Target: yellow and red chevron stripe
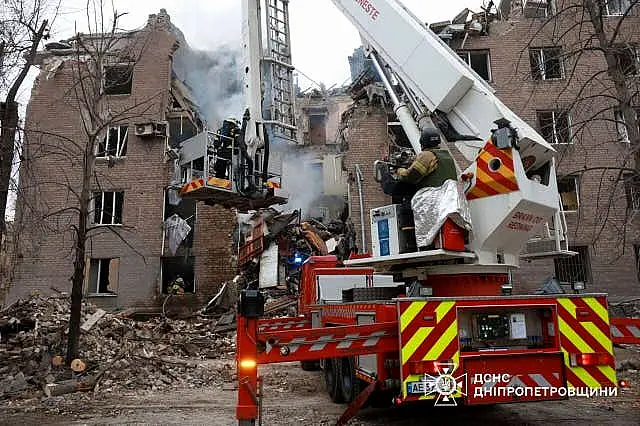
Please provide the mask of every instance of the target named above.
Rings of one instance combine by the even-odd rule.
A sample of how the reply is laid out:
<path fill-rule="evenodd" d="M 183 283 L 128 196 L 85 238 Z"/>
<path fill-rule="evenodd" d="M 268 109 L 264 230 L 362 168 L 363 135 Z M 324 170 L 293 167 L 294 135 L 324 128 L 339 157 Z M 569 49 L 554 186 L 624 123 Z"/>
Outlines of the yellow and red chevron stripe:
<path fill-rule="evenodd" d="M 182 195 L 199 189 L 205 186 L 205 181 L 201 178 L 197 179 L 194 179 L 180 189 L 179 194 Z M 231 190 L 231 181 L 214 177 L 210 177 L 207 181 L 207 185 L 228 190 Z"/>
<path fill-rule="evenodd" d="M 411 375 L 410 364 L 417 361 L 438 361 L 453 360 L 455 365 L 459 365 L 459 353 L 456 305 L 454 301 L 408 301 L 399 303 L 400 317 L 400 335 L 402 386 L 403 398 L 408 400 L 415 399 L 434 399 L 436 395 L 407 395 L 407 382 L 421 381 L 422 375 Z"/>
<path fill-rule="evenodd" d="M 607 353 L 613 355 L 613 350 L 608 313 L 604 297 L 584 297 L 582 298 L 558 298 L 558 325 L 560 333 L 560 341 L 566 368 L 567 386 L 572 387 L 584 387 L 597 388 L 610 386 L 615 387 L 617 382 L 613 356 L 609 365 L 571 366 L 570 354 L 599 353 Z"/>
<path fill-rule="evenodd" d="M 467 191 L 466 196 L 469 200 L 513 192 L 519 190 L 517 180 L 515 175 L 512 148 L 500 150 L 489 140 L 485 145 L 476 158 L 475 182 Z M 500 165 L 496 170 L 495 165 Z M 490 167 L 490 162 L 494 168 Z"/>

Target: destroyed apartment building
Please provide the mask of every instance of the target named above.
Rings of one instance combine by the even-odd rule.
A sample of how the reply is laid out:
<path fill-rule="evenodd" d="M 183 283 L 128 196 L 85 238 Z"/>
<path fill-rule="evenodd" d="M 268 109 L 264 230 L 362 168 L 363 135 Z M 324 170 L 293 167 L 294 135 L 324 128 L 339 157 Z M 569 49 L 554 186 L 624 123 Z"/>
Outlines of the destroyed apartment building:
<path fill-rule="evenodd" d="M 429 26 L 490 86 L 507 106 L 537 129 L 557 151 L 558 185 L 566 222 L 570 250 L 579 253 L 572 257 L 520 260 L 521 268 L 513 273 L 514 292 L 531 294 L 553 276 L 560 282 L 565 291 L 572 292 L 574 283 L 582 284 L 587 292 L 607 292 L 612 300 L 638 295 L 640 248 L 640 235 L 637 214 L 640 204 L 640 186 L 625 174 L 617 176 L 626 167 L 623 159 L 629 157 L 630 143 L 618 111 L 611 105 L 598 117 L 590 117 L 593 106 L 578 105 L 571 97 L 584 83 L 571 70 L 588 75 L 596 70 L 607 70 L 602 56 L 582 55 L 579 61 L 562 53 L 592 35 L 568 31 L 565 38 L 558 40 L 559 29 L 571 24 L 562 20 L 543 28 L 545 21 L 568 2 L 558 1 L 504 1 L 496 7 L 478 14 L 466 9 L 449 21 L 433 23 Z M 342 125 L 345 150 L 344 165 L 349 175 L 350 216 L 356 229 L 358 246 L 371 251 L 370 212 L 372 208 L 391 204 L 391 198 L 385 195 L 373 176 L 373 162 L 408 145 L 382 87 L 375 82 L 375 71 L 367 64 L 359 51 L 349 60 L 361 68 L 348 91 L 356 101 L 344 115 Z M 638 13 L 626 16 L 618 37 L 626 46 L 635 46 L 640 40 Z M 538 239 L 531 242 L 523 255 L 544 252 L 554 245 L 554 229 L 545 229 Z M 629 55 L 627 75 L 631 78 L 637 74 L 636 50 L 623 49 Z M 454 148 L 454 155 L 463 169 L 469 166 Z M 612 9 L 610 15 L 620 14 Z"/>
<path fill-rule="evenodd" d="M 236 218 L 231 211 L 186 200 L 177 203 L 169 188 L 175 180 L 173 147 L 203 131 L 205 117 L 182 71 L 194 65 L 187 63 L 193 56 L 181 32 L 172 24 L 165 10 L 150 16 L 146 26 L 136 31 L 103 35 L 114 47 L 104 59 L 98 80 L 103 86 L 102 108 L 108 111 L 131 111 L 108 125 L 96 152 L 92 195 L 90 203 L 90 229 L 86 257 L 85 296 L 103 308 L 160 307 L 169 285 L 177 277 L 183 278 L 186 292 L 182 299 L 185 306 L 203 304 L 213 296 L 223 281 L 233 278 L 235 270 L 230 263 L 231 234 Z M 83 131 L 78 100 L 73 95 L 78 82 L 74 80 L 75 43 L 88 42 L 82 38 L 50 43 L 38 54 L 41 70 L 33 88 L 26 118 L 27 129 L 22 162 L 15 228 L 17 238 L 16 265 L 7 303 L 36 291 L 44 295 L 58 291 L 69 291 L 73 265 L 73 235 L 71 226 L 76 216 L 70 213 L 75 201 L 73 195 L 80 187 L 82 176 L 82 156 L 72 149 L 74 142 L 82 144 L 86 137 Z"/>

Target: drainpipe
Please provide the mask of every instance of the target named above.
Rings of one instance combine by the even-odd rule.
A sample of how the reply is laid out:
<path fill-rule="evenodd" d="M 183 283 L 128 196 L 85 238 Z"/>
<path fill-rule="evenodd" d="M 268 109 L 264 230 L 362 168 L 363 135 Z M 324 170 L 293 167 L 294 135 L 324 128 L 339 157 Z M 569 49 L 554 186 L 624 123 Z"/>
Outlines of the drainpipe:
<path fill-rule="evenodd" d="M 359 164 L 355 164 L 354 167 L 356 174 L 356 178 L 358 186 L 359 202 L 360 213 L 361 231 L 361 239 L 363 254 L 366 250 L 365 248 L 366 246 L 366 238 L 364 218 L 364 211 L 362 189 L 362 185 L 363 179 L 361 171 Z"/>

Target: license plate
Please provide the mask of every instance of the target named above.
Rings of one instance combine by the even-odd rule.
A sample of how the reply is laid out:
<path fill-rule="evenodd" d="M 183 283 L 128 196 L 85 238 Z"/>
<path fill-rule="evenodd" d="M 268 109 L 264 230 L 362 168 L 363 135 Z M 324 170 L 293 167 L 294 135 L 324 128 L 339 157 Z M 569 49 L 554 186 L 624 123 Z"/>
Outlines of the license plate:
<path fill-rule="evenodd" d="M 429 394 L 435 391 L 436 383 L 436 378 L 412 382 L 407 382 L 407 394 L 419 394 L 424 395 Z"/>

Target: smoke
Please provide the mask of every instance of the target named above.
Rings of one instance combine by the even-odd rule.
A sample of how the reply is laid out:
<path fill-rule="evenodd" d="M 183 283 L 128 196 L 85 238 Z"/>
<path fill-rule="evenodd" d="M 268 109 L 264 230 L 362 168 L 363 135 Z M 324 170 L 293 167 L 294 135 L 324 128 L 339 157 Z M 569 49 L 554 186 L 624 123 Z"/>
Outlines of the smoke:
<path fill-rule="evenodd" d="M 300 209 L 302 218 L 308 218 L 318 214 L 316 207 L 321 196 L 322 196 L 324 187 L 322 169 L 322 164 L 313 153 L 302 153 L 297 151 L 295 147 L 290 147 L 289 149 L 278 153 L 282 156 L 282 183 L 283 189 L 289 196 L 288 203 L 281 207 L 286 210 L 291 210 Z"/>
<path fill-rule="evenodd" d="M 173 69 L 175 76 L 189 87 L 201 113 L 211 126 L 218 126 L 224 119 L 232 117 L 240 120 L 246 103 L 243 96 L 242 65 L 242 57 L 240 49 L 224 45 L 210 51 L 194 50 L 182 38 L 181 47 L 174 53 Z"/>

